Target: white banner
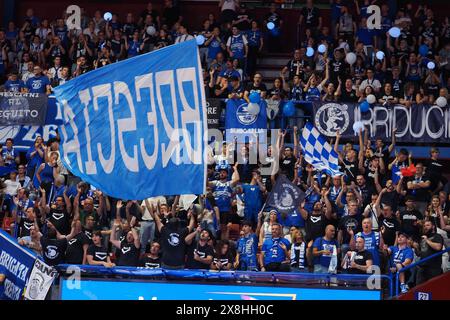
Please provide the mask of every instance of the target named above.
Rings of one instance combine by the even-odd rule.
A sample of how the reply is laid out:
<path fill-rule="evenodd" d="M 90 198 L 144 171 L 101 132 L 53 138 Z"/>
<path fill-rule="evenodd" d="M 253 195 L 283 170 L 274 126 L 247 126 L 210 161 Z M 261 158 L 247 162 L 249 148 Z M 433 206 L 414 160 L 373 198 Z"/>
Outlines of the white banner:
<path fill-rule="evenodd" d="M 57 272 L 53 267 L 49 266 L 43 262 L 38 259 L 36 259 L 33 269 L 26 287 L 25 294 L 25 299 L 30 300 L 44 300 L 53 282 L 56 277 Z"/>

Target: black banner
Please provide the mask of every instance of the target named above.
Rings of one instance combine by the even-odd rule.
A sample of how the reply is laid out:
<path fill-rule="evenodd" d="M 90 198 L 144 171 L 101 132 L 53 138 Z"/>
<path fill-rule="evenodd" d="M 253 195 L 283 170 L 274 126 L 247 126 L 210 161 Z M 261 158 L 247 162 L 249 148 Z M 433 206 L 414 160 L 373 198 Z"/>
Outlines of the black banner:
<path fill-rule="evenodd" d="M 447 107 L 442 108 L 436 105 L 415 104 L 408 108 L 399 104 L 393 106 L 373 105 L 368 112 L 360 112 L 359 105 L 355 103 L 313 103 L 313 119 L 315 127 L 324 135 L 330 137 L 335 137 L 338 129 L 343 139 L 355 139 L 355 133 L 353 129 L 353 124 L 357 121 L 362 121 L 369 130 L 369 137 L 373 139 L 378 138 L 385 140 L 390 140 L 393 128 L 397 128 L 396 137 L 397 141 L 411 143 L 423 142 L 436 143 L 450 143 L 450 109 Z"/>
<path fill-rule="evenodd" d="M 221 99 L 207 99 L 207 113 L 208 129 L 219 129 L 221 112 L 225 105 L 225 102 Z"/>
<path fill-rule="evenodd" d="M 37 126 L 41 126 L 45 125 L 46 114 L 47 110 L 47 97 L 45 94 L 31 93 L 5 92 L 0 92 L 0 126 L 28 125 Z"/>

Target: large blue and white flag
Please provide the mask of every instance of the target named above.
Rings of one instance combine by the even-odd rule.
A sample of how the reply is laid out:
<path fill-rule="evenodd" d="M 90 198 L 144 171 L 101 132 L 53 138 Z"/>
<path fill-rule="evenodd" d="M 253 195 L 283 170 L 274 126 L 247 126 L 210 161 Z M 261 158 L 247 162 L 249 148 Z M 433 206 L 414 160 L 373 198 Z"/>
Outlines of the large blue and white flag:
<path fill-rule="evenodd" d="M 206 173 L 207 114 L 201 66 L 196 41 L 192 40 L 106 66 L 78 77 L 55 89 L 55 95 L 62 110 L 64 122 L 59 128 L 61 139 L 60 149 L 63 162 L 72 173 L 111 196 L 124 199 L 144 199 L 150 196 L 182 194 L 200 194 L 204 192 Z"/>
<path fill-rule="evenodd" d="M 307 122 L 303 129 L 300 141 L 305 160 L 312 165 L 318 170 L 323 171 L 332 176 L 342 175 L 339 169 L 338 160 L 338 155 L 334 149 L 311 123 Z"/>

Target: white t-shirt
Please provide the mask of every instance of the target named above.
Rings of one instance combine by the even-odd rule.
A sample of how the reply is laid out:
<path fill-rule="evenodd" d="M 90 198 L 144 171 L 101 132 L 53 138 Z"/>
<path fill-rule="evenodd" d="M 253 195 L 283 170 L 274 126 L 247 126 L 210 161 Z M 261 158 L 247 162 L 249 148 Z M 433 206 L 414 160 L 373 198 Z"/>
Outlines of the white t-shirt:
<path fill-rule="evenodd" d="M 235 0 L 225 0 L 222 6 L 221 11 L 227 10 L 231 10 L 236 11 L 236 5 Z"/>
<path fill-rule="evenodd" d="M 20 182 L 16 181 L 13 181 L 9 179 L 4 182 L 6 186 L 6 194 L 13 196 L 17 195 L 18 190 L 21 186 Z"/>

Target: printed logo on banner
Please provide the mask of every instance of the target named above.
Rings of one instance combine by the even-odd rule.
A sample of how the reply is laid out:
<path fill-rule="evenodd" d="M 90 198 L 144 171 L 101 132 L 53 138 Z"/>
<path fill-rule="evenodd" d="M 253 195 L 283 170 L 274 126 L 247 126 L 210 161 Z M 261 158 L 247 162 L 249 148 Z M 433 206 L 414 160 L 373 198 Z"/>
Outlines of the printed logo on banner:
<path fill-rule="evenodd" d="M 347 105 L 343 105 L 335 103 L 328 103 L 321 106 L 317 111 L 315 115 L 315 127 L 323 134 L 327 136 L 335 136 L 338 129 L 341 132 L 345 132 L 349 126 L 350 118 Z"/>
<path fill-rule="evenodd" d="M 243 125 L 250 125 L 254 123 L 255 123 L 258 118 L 258 115 L 253 115 L 248 112 L 248 104 L 246 103 L 242 103 L 244 104 L 239 105 L 237 109 L 236 114 L 238 121 Z"/>
<path fill-rule="evenodd" d="M 38 259 L 36 259 L 35 263 L 28 282 L 25 292 L 25 298 L 29 300 L 44 300 L 57 274 L 56 270 L 52 267 L 46 264 Z"/>
<path fill-rule="evenodd" d="M 284 175 L 280 175 L 277 180 L 273 189 L 267 200 L 267 206 L 275 208 L 280 213 L 288 213 L 292 212 L 295 208 L 299 206 L 305 195 L 302 190 L 301 190 L 296 186 Z"/>
<path fill-rule="evenodd" d="M 268 119 L 273 120 L 277 115 L 279 111 L 280 101 L 281 100 L 268 99 L 266 100 L 267 106 L 267 115 Z"/>

